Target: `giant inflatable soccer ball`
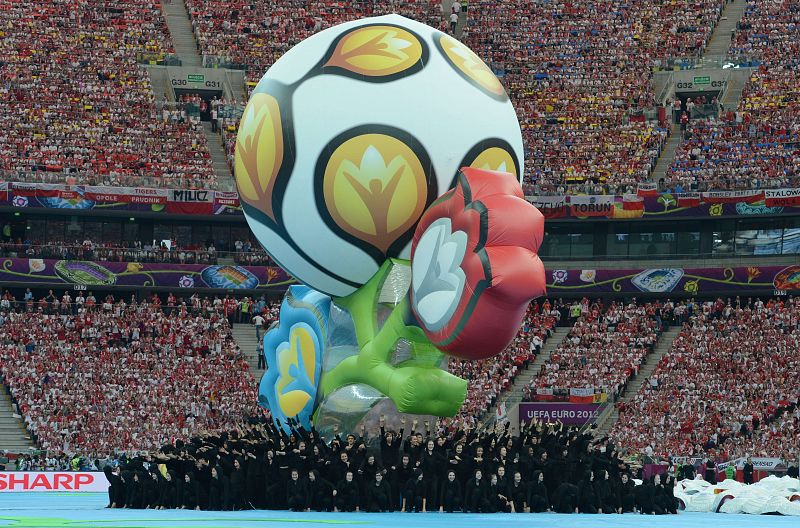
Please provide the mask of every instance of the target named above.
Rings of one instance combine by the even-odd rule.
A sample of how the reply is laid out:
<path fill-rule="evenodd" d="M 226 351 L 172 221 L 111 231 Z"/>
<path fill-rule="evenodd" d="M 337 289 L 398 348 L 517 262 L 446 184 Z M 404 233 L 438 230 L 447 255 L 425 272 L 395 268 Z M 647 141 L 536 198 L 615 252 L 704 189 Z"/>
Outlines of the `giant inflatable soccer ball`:
<path fill-rule="evenodd" d="M 260 400 L 280 426 L 316 424 L 323 433 L 329 427 L 376 421 L 375 414 L 393 411 L 431 416 L 455 416 L 466 397 L 467 382 L 445 371 L 446 354 L 469 360 L 491 357 L 504 349 L 517 332 L 529 300 L 544 293 L 544 270 L 537 253 L 543 234 L 543 216 L 524 198 L 520 184 L 524 155 L 517 116 L 498 78 L 472 51 L 452 37 L 417 22 L 393 15 L 344 23 L 308 38 L 282 56 L 258 83 L 243 114 L 236 145 L 235 174 L 242 206 L 251 229 L 274 260 L 304 285 L 291 287 L 283 302 L 278 323 L 265 335 L 264 352 L 269 368 L 260 385 Z"/>
<path fill-rule="evenodd" d="M 367 282 L 388 257 L 410 258 L 410 240 L 423 210 L 455 184 L 456 170 L 465 166 L 508 172 L 520 179 L 524 161 L 521 134 L 516 114 L 498 78 L 472 51 L 451 36 L 395 14 L 340 24 L 310 37 L 287 52 L 268 71 L 255 88 L 241 120 L 236 149 L 235 172 L 243 210 L 254 233 L 275 261 L 301 282 L 329 295 L 346 296 Z"/>

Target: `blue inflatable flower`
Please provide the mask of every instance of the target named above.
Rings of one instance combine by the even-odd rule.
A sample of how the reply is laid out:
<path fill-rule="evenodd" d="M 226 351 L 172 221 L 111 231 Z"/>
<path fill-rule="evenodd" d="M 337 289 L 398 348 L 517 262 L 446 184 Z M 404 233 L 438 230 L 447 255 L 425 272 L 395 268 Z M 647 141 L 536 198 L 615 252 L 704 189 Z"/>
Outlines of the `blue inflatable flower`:
<path fill-rule="evenodd" d="M 322 364 L 331 298 L 304 285 L 293 285 L 289 289 L 281 305 L 279 323 L 267 332 L 264 338 L 264 352 L 267 365 L 267 370 L 261 380 L 259 388 L 259 402 L 271 411 L 274 423 L 288 433 L 290 428 L 286 419 L 293 418 L 305 427 L 310 428 L 322 371 Z"/>

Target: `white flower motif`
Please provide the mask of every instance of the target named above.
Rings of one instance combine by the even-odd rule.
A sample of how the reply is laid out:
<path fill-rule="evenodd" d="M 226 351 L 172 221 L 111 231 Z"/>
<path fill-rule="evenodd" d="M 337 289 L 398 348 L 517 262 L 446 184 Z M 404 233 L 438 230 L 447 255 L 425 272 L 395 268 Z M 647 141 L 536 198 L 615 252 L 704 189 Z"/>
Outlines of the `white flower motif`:
<path fill-rule="evenodd" d="M 582 270 L 580 276 L 580 280 L 584 282 L 589 283 L 594 282 L 596 278 L 596 270 Z"/>
<path fill-rule="evenodd" d="M 193 287 L 195 282 L 193 277 L 185 275 L 178 280 L 178 286 L 182 288 L 189 288 Z"/>
<path fill-rule="evenodd" d="M 440 218 L 432 223 L 424 233 L 417 244 L 412 262 L 412 284 L 414 309 L 427 329 L 431 331 L 438 331 L 446 325 L 458 306 L 466 280 L 465 273 L 460 267 L 465 255 L 469 235 L 462 231 L 453 232 L 451 220 L 447 218 Z"/>
<path fill-rule="evenodd" d="M 29 259 L 29 268 L 31 273 L 37 273 L 41 272 L 45 270 L 45 265 L 43 259 Z"/>
<path fill-rule="evenodd" d="M 12 202 L 15 207 L 27 207 L 29 202 L 28 203 L 28 198 L 23 196 L 15 196 Z"/>
<path fill-rule="evenodd" d="M 555 270 L 552 272 L 553 284 L 561 283 L 565 282 L 568 278 L 568 274 L 567 270 Z"/>

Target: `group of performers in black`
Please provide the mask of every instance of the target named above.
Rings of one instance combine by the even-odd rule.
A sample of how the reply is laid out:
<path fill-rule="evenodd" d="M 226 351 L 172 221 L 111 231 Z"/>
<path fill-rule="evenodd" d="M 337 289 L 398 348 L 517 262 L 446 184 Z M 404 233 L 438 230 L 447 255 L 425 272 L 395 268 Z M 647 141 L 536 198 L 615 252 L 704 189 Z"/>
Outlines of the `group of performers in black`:
<path fill-rule="evenodd" d="M 426 421 L 424 431 L 417 431 L 418 421 L 414 421 L 407 435 L 403 418 L 399 432 L 386 430 L 382 416 L 379 439 L 366 437 L 365 429 L 342 438 L 334 427 L 335 438 L 329 441 L 295 423 L 290 435 L 266 423 L 250 424 L 222 434 L 207 434 L 160 448 L 158 453 L 125 458 L 103 468 L 109 481 L 109 508 L 129 508 L 222 510 L 265 509 L 304 511 L 496 512 L 623 513 L 663 514 L 676 513 L 677 503 L 673 495 L 674 479 L 671 475 L 653 477 L 636 486 L 630 467 L 618 457 L 614 445 L 606 438 L 594 439 L 589 431 L 581 431 L 558 424 L 529 423 L 517 433 L 507 426 L 479 432 L 468 429 L 435 433 Z"/>

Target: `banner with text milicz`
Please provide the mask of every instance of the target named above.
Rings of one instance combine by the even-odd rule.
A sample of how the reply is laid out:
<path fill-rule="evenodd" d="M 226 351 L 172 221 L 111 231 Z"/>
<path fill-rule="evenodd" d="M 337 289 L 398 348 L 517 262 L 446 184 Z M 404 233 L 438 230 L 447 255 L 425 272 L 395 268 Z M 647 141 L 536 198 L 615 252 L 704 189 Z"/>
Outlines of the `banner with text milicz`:
<path fill-rule="evenodd" d="M 540 209 L 547 219 L 567 218 L 580 219 L 606 218 L 611 219 L 662 218 L 749 217 L 763 215 L 800 214 L 800 188 L 701 192 L 659 193 L 654 183 L 641 183 L 635 193 L 616 195 L 528 196 L 528 200 Z M 177 214 L 208 215 L 241 215 L 238 193 L 195 189 L 168 189 L 0 182 L 0 206 L 60 209 L 88 209 Z"/>

